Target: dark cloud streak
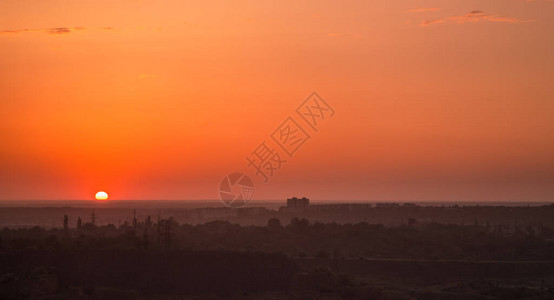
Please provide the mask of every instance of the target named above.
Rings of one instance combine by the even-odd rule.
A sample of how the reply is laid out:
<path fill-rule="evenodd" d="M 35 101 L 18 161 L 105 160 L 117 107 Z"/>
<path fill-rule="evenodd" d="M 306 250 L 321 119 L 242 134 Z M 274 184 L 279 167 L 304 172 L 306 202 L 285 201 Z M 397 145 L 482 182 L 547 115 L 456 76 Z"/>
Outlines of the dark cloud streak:
<path fill-rule="evenodd" d="M 51 35 L 58 35 L 69 34 L 73 31 L 78 30 L 84 30 L 87 28 L 83 27 L 57 27 L 56 28 L 52 28 L 30 29 L 7 30 L 0 31 L 0 35 L 17 34 L 28 32 L 42 32 Z"/>
<path fill-rule="evenodd" d="M 434 24 L 448 22 L 452 22 L 460 24 L 464 23 L 475 22 L 482 22 L 484 21 L 493 22 L 520 23 L 525 22 L 532 22 L 535 20 L 522 20 L 518 18 L 514 17 L 504 17 L 496 15 L 486 14 L 482 11 L 478 10 L 474 10 L 464 15 L 458 16 L 453 16 L 441 19 L 425 20 L 420 23 L 420 26 L 428 26 Z"/>

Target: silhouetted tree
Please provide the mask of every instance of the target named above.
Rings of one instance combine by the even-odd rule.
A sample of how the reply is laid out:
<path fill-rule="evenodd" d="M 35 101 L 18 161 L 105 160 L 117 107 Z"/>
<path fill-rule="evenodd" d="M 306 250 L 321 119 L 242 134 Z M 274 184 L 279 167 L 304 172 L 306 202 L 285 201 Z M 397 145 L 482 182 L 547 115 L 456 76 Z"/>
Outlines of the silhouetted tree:
<path fill-rule="evenodd" d="M 268 225 L 266 226 L 270 229 L 277 229 L 282 228 L 281 223 L 280 225 L 280 220 L 277 218 L 272 218 L 268 220 Z"/>
<path fill-rule="evenodd" d="M 82 226 L 82 220 L 79 216 L 77 219 L 77 227 L 79 230 Z"/>
<path fill-rule="evenodd" d="M 67 233 L 68 227 L 68 216 L 66 215 L 64 215 L 63 224 L 64 231 L 66 231 Z"/>
<path fill-rule="evenodd" d="M 290 225 L 294 228 L 303 229 L 303 228 L 307 228 L 309 225 L 309 221 L 305 218 L 300 219 L 296 217 L 294 217 L 291 221 Z"/>

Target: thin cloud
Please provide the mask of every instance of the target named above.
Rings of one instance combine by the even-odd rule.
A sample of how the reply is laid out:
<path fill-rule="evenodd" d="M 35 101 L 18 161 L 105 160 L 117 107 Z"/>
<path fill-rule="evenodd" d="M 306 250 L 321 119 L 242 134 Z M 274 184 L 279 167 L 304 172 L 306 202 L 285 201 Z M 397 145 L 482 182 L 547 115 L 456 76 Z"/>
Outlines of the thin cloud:
<path fill-rule="evenodd" d="M 417 8 L 408 10 L 408 12 L 413 13 L 421 13 L 426 12 L 437 11 L 441 9 L 439 8 L 430 8 L 426 7 L 424 8 Z"/>
<path fill-rule="evenodd" d="M 75 30 L 84 30 L 87 28 L 83 27 L 55 27 L 57 28 L 53 28 L 31 29 L 26 29 L 10 30 L 6 30 L 0 31 L 0 35 L 18 34 L 22 33 L 31 32 L 42 32 L 51 35 L 59 35 L 68 34 Z"/>
<path fill-rule="evenodd" d="M 433 24 L 449 22 L 458 23 L 458 24 L 474 22 L 496 22 L 515 23 L 532 22 L 535 20 L 522 20 L 518 18 L 514 17 L 505 17 L 496 15 L 486 14 L 482 11 L 478 10 L 474 10 L 469 13 L 459 16 L 454 16 L 446 18 L 440 19 L 429 20 L 425 20 L 420 23 L 420 26 L 428 26 Z"/>
<path fill-rule="evenodd" d="M 33 32 L 37 32 L 44 33 L 50 35 L 64 35 L 72 33 L 76 31 L 85 30 L 111 32 L 115 33 L 126 29 L 115 28 L 110 26 L 105 27 L 95 27 L 91 28 L 83 27 L 60 27 L 50 28 L 28 29 L 4 30 L 0 30 L 0 35 L 15 35 L 23 33 Z M 153 28 L 139 27 L 133 29 L 137 30 L 144 31 L 154 31 L 159 32 L 165 29 L 161 27 Z"/>
<path fill-rule="evenodd" d="M 421 22 L 421 26 L 427 26 L 433 24 L 446 22 L 445 21 L 444 19 L 436 19 L 434 20 L 426 20 Z"/>
<path fill-rule="evenodd" d="M 48 35 L 49 34 L 56 35 L 67 34 L 71 33 L 71 29 L 67 28 L 60 27 L 62 28 L 54 28 L 47 30 Z"/>
<path fill-rule="evenodd" d="M 17 34 L 25 32 L 39 31 L 38 30 L 28 29 L 19 29 L 17 30 L 8 30 L 0 31 L 0 34 Z"/>

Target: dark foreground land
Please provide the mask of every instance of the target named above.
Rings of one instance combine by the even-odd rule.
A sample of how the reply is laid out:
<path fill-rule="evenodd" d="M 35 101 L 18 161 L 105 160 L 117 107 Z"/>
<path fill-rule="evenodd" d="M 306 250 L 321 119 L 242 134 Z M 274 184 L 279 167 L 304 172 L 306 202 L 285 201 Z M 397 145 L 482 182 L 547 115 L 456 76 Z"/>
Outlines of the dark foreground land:
<path fill-rule="evenodd" d="M 280 217 L 267 218 L 264 226 L 246 226 L 220 220 L 201 224 L 180 224 L 174 219 L 135 218 L 119 226 L 79 222 L 77 228 L 69 225 L 68 218 L 60 217 L 62 228 L 4 228 L 0 233 L 0 299 L 554 299 L 554 230 L 546 218 L 551 206 L 543 208 L 543 217 L 492 222 L 483 216 L 470 222 L 458 224 L 425 221 L 413 206 L 399 209 L 410 217 L 399 225 L 387 226 L 365 222 L 349 223 L 322 222 L 294 216 L 283 225 Z M 516 214 L 527 215 L 529 208 L 523 208 Z M 389 211 L 400 210 L 394 207 Z"/>
<path fill-rule="evenodd" d="M 140 295 L 189 295 L 211 293 L 224 296 L 243 291 L 254 293 L 273 290 L 280 291 L 286 290 L 290 286 L 292 277 L 298 270 L 294 263 L 282 255 L 258 253 L 243 253 L 219 251 L 192 251 L 151 252 L 120 250 L 114 251 L 10 251 L 1 253 L 0 260 L 4 273 L 2 279 L 2 299 L 15 299 L 27 297 L 68 299 L 79 298 L 136 298 Z"/>
<path fill-rule="evenodd" d="M 44 251 L 3 252 L 0 256 L 3 273 L 0 279 L 0 299 L 7 299 L 554 299 L 554 262 L 463 262 L 396 260 L 367 260 L 316 258 L 303 258 L 289 259 L 281 255 L 209 251 L 154 253 L 131 251 L 99 251 L 57 252 Z"/>

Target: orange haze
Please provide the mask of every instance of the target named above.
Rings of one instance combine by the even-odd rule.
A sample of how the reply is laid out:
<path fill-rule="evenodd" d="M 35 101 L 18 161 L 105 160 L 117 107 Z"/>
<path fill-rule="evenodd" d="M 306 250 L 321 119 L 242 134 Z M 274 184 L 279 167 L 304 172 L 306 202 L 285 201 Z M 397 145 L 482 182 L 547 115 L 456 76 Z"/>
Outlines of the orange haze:
<path fill-rule="evenodd" d="M 3 0 L 0 5 L 0 199 L 93 199 L 96 192 L 103 189 L 114 199 L 216 199 L 218 183 L 229 172 L 244 172 L 256 181 L 255 199 L 281 199 L 294 195 L 320 199 L 406 201 L 552 201 L 554 194 L 554 2 L 537 0 L 454 1 L 152 1 L 128 0 L 106 1 L 37 1 Z M 317 91 L 336 111 L 266 185 L 247 164 L 246 157 L 277 128 L 312 91 Z"/>

